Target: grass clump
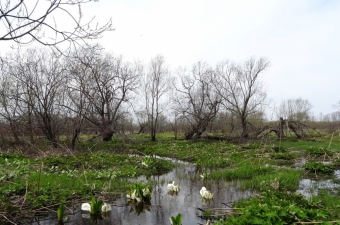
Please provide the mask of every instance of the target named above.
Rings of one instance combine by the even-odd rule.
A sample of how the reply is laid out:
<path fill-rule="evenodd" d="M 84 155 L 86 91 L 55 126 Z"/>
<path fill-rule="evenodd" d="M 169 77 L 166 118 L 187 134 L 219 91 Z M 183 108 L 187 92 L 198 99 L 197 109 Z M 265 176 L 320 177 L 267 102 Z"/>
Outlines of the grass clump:
<path fill-rule="evenodd" d="M 281 160 L 288 160 L 286 161 L 295 159 L 299 156 L 295 153 L 290 153 L 286 152 L 284 153 L 274 153 L 270 154 L 270 156 L 272 159 Z"/>
<path fill-rule="evenodd" d="M 324 147 L 310 146 L 310 147 L 306 149 L 306 152 L 311 155 L 314 156 L 325 156 L 323 155 L 333 156 L 334 152 Z"/>
<path fill-rule="evenodd" d="M 265 174 L 257 176 L 255 176 L 250 179 L 242 181 L 241 188 L 244 190 L 250 189 L 253 190 L 262 191 L 260 192 L 267 191 L 295 191 L 298 187 L 303 174 L 302 171 L 298 170 L 286 169 L 279 169 L 281 170 L 277 170 L 270 174 Z"/>
<path fill-rule="evenodd" d="M 310 200 L 305 199 L 302 195 L 290 192 L 268 191 L 262 193 L 261 195 L 253 198 L 237 202 L 234 206 L 236 212 L 240 215 L 232 215 L 226 220 L 221 220 L 213 224 L 216 225 L 226 225 L 249 224 L 291 224 L 304 222 L 317 221 L 323 224 L 328 224 L 327 221 L 339 219 L 338 215 L 335 217 L 322 201 L 312 199 Z"/>
<path fill-rule="evenodd" d="M 309 162 L 304 165 L 305 170 L 309 170 L 314 172 L 324 174 L 329 174 L 327 175 L 333 174 L 336 169 L 334 165 L 330 164 L 326 164 L 321 162 Z"/>
<path fill-rule="evenodd" d="M 272 173 L 274 171 L 274 167 L 267 165 L 248 165 L 246 162 L 235 169 L 230 169 L 222 171 L 214 171 L 210 173 L 209 177 L 212 179 L 221 179 L 232 180 L 243 179 L 247 179 L 251 178 L 255 176 L 263 175 Z"/>

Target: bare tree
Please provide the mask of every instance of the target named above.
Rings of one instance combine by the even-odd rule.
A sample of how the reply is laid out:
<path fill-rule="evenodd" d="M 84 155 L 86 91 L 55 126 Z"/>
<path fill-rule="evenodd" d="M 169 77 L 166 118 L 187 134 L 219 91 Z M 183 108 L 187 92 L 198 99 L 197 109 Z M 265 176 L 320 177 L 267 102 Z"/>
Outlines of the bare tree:
<path fill-rule="evenodd" d="M 20 121 L 22 117 L 20 110 L 19 93 L 20 87 L 14 79 L 10 76 L 9 71 L 9 63 L 3 61 L 0 65 L 0 114 L 3 119 L 9 124 L 10 130 L 14 139 L 16 143 L 20 142 L 19 134 L 20 132 L 19 126 L 20 128 Z"/>
<path fill-rule="evenodd" d="M 217 65 L 215 73 L 215 79 L 213 82 L 216 89 L 217 93 L 221 98 L 224 105 L 228 111 L 236 115 L 241 123 L 242 129 L 241 137 L 246 138 L 249 136 L 249 132 L 248 128 L 249 123 L 248 118 L 251 115 L 261 111 L 262 107 L 266 102 L 266 94 L 263 89 L 263 85 L 259 78 L 260 74 L 268 68 L 270 64 L 266 59 L 262 58 L 258 60 L 251 58 L 243 64 L 237 65 L 228 61 L 221 62 Z"/>
<path fill-rule="evenodd" d="M 290 99 L 282 101 L 277 111 L 277 113 L 278 117 L 282 117 L 284 119 L 292 120 L 301 122 L 309 120 L 311 117 L 311 110 L 312 106 L 310 102 L 306 100 L 300 98 L 296 98 L 298 99 Z"/>
<path fill-rule="evenodd" d="M 70 66 L 72 79 L 69 83 L 73 93 L 82 94 L 81 98 L 84 98 L 85 104 L 78 103 L 74 103 L 75 108 L 70 108 L 75 112 L 80 112 L 84 118 L 95 126 L 99 131 L 105 142 L 111 140 L 112 136 L 116 131 L 117 122 L 122 114 L 125 113 L 122 109 L 124 103 L 128 101 L 130 96 L 136 89 L 139 85 L 139 81 L 142 74 L 143 68 L 138 62 L 134 64 L 123 61 L 122 57 L 116 57 L 111 54 L 108 54 L 97 48 L 89 48 L 82 51 L 74 51 L 74 60 Z"/>
<path fill-rule="evenodd" d="M 164 110 L 165 104 L 161 102 L 162 99 L 165 95 L 170 89 L 171 85 L 171 76 L 168 68 L 165 64 L 165 60 L 163 56 L 159 55 L 152 59 L 147 73 L 145 77 L 143 88 L 144 88 L 145 98 L 145 102 L 146 110 L 148 114 L 148 120 L 150 129 L 151 139 L 152 141 L 156 141 L 156 136 L 158 125 L 158 120 L 159 116 L 162 112 Z"/>
<path fill-rule="evenodd" d="M 60 61 L 60 57 L 55 54 L 51 51 L 45 51 L 41 49 L 30 49 L 23 54 L 18 53 L 14 57 L 10 59 L 9 73 L 17 83 L 18 91 L 16 95 L 21 111 L 22 117 L 26 118 L 28 125 L 29 123 L 31 127 L 34 119 L 36 122 L 39 128 L 48 140 L 57 148 L 57 140 L 62 124 L 62 110 L 61 106 L 64 100 L 65 70 Z"/>
<path fill-rule="evenodd" d="M 192 70 L 188 72 L 186 69 L 179 69 L 178 74 L 180 78 L 180 84 L 176 86 L 176 93 L 173 98 L 175 109 L 180 116 L 186 120 L 189 126 L 185 133 L 186 139 L 199 138 L 207 128 L 210 123 L 214 120 L 218 112 L 220 103 L 220 97 L 215 94 L 214 86 L 212 85 L 211 80 L 213 73 L 212 69 L 205 63 L 199 62 L 192 66 Z"/>
<path fill-rule="evenodd" d="M 19 44 L 28 44 L 33 42 L 37 42 L 46 46 L 55 46 L 63 42 L 68 42 L 70 45 L 75 43 L 82 42 L 89 39 L 97 39 L 101 37 L 104 31 L 112 30 L 112 24 L 111 19 L 105 24 L 102 26 L 98 26 L 98 24 L 93 24 L 95 18 L 93 18 L 89 21 L 85 22 L 83 20 L 82 5 L 95 1 L 87 0 L 69 0 L 27 1 L 21 0 L 17 1 L 9 0 L 0 1 L 0 41 L 7 41 L 12 40 Z M 67 23 L 62 24 L 61 19 L 66 19 Z"/>

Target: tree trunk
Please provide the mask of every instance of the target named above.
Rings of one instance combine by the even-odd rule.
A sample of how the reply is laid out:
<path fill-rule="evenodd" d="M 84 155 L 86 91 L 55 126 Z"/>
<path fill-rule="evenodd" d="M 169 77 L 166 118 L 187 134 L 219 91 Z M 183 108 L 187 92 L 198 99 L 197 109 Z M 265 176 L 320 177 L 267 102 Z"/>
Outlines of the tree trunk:
<path fill-rule="evenodd" d="M 105 131 L 107 132 L 102 132 L 102 135 L 103 139 L 102 140 L 106 142 L 111 141 L 114 133 L 114 131 Z"/>
<path fill-rule="evenodd" d="M 249 136 L 248 131 L 247 122 L 245 118 L 242 118 L 242 132 L 241 137 L 244 138 L 248 138 Z"/>

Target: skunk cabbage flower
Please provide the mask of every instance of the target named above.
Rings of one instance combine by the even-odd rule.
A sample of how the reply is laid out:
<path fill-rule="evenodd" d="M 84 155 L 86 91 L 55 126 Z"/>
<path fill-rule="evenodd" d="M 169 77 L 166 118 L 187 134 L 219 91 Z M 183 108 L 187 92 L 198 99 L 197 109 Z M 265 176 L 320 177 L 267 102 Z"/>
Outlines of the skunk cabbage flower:
<path fill-rule="evenodd" d="M 205 190 L 204 197 L 204 198 L 208 199 L 212 199 L 214 195 L 214 194 L 207 190 L 206 192 Z"/>
<path fill-rule="evenodd" d="M 81 210 L 90 212 L 91 210 L 91 205 L 88 203 L 82 203 L 81 208 Z"/>
<path fill-rule="evenodd" d="M 137 202 L 140 202 L 142 200 L 140 198 L 136 196 L 136 190 L 134 190 L 134 191 L 131 195 L 129 194 L 126 195 L 127 198 L 133 200 L 137 200 Z"/>
<path fill-rule="evenodd" d="M 174 185 L 173 187 L 173 191 L 176 192 L 180 191 L 179 190 L 179 186 L 178 185 Z"/>
<path fill-rule="evenodd" d="M 204 187 L 202 187 L 200 191 L 200 194 L 202 198 L 211 199 L 213 198 L 214 194 L 209 191 Z"/>
<path fill-rule="evenodd" d="M 200 192 L 201 197 L 205 197 L 204 196 L 206 189 L 205 187 L 202 187 L 200 191 Z"/>
<path fill-rule="evenodd" d="M 151 193 L 150 192 L 149 188 L 145 188 L 141 190 L 143 190 L 143 196 L 146 196 Z"/>
<path fill-rule="evenodd" d="M 179 186 L 177 185 L 175 185 L 175 181 L 172 182 L 174 183 L 169 183 L 167 186 L 167 188 L 171 191 L 178 192 L 179 190 Z"/>
<path fill-rule="evenodd" d="M 112 210 L 110 209 L 112 209 L 110 204 L 104 203 L 102 206 L 102 212 L 107 212 Z"/>
<path fill-rule="evenodd" d="M 135 189 L 133 193 L 130 194 L 132 195 L 128 194 L 126 196 L 126 197 L 132 200 L 136 199 L 136 191 Z"/>

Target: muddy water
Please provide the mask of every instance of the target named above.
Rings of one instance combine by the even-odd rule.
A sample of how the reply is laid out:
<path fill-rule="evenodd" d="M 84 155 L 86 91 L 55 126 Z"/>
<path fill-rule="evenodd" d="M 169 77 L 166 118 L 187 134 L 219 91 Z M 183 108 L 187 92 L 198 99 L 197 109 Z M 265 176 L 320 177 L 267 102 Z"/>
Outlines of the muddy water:
<path fill-rule="evenodd" d="M 206 220 L 200 218 L 201 213 L 197 208 L 213 207 L 217 208 L 228 207 L 222 203 L 230 203 L 240 199 L 248 198 L 253 194 L 249 192 L 239 191 L 237 188 L 237 182 L 232 183 L 228 183 L 224 181 L 205 181 L 200 177 L 200 173 L 196 170 L 194 165 L 188 163 L 180 162 L 178 166 L 171 172 L 167 174 L 159 176 L 154 176 L 148 179 L 154 183 L 152 192 L 151 205 L 137 205 L 129 203 L 123 193 L 121 198 L 110 204 L 115 205 L 124 205 L 121 207 L 113 206 L 112 211 L 103 219 L 97 221 L 97 224 L 114 225 L 146 225 L 159 224 L 163 225 L 170 224 L 169 216 L 175 216 L 180 212 L 183 216 L 182 225 L 197 225 L 199 222 L 205 224 Z M 66 223 L 71 225 L 80 224 L 94 224 L 90 218 L 83 218 L 78 207 L 73 215 L 70 215 Z M 203 185 L 215 195 L 212 201 L 202 201 L 199 192 Z M 177 195 L 173 195 L 167 191 L 167 184 L 175 180 L 175 184 L 179 184 L 180 190 Z M 40 224 L 56 224 L 50 220 L 40 221 Z M 143 177 L 138 180 L 147 180 Z"/>

